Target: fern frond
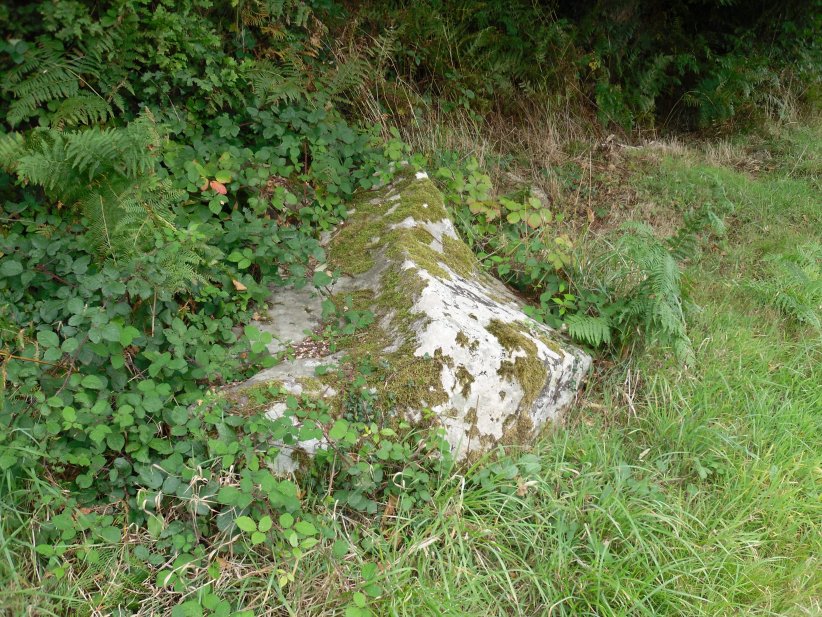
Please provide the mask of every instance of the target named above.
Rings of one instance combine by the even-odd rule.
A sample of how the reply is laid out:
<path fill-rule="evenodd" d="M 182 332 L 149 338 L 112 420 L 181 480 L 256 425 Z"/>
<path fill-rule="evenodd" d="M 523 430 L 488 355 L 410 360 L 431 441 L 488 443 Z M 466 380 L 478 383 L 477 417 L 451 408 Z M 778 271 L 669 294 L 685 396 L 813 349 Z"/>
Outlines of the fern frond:
<path fill-rule="evenodd" d="M 80 88 L 77 73 L 73 71 L 61 45 L 54 43 L 38 45 L 27 53 L 24 62 L 10 70 L 6 77 L 6 88 L 13 95 L 14 99 L 9 106 L 7 120 L 13 126 L 34 115 L 43 104 L 52 100 L 71 97 L 77 94 Z"/>
<path fill-rule="evenodd" d="M 337 65 L 336 69 L 323 82 L 323 87 L 321 90 L 326 98 L 333 101 L 339 101 L 344 100 L 344 95 L 362 86 L 366 81 L 370 66 L 364 59 L 354 57 L 349 59 L 345 62 Z"/>
<path fill-rule="evenodd" d="M 288 59 L 279 65 L 269 61 L 258 61 L 249 75 L 250 85 L 254 93 L 263 101 L 269 104 L 276 104 L 281 102 L 290 103 L 300 99 L 306 95 L 308 90 L 305 80 L 306 73 L 301 63 L 295 59 Z"/>
<path fill-rule="evenodd" d="M 0 167 L 11 173 L 15 172 L 20 158 L 24 150 L 25 144 L 23 136 L 19 133 L 14 132 L 0 135 Z"/>
<path fill-rule="evenodd" d="M 770 257 L 767 261 L 769 265 L 769 277 L 745 285 L 757 294 L 765 302 L 777 308 L 783 315 L 810 326 L 818 330 L 822 330 L 822 244 L 810 243 L 798 247 L 793 254 L 782 254 Z"/>
<path fill-rule="evenodd" d="M 180 191 L 175 191 L 167 181 L 156 181 L 152 175 L 136 179 L 119 178 L 105 183 L 96 191 L 92 191 L 78 204 L 87 221 L 89 237 L 101 252 L 115 258 L 138 254 L 141 248 L 145 246 L 158 228 L 174 229 L 172 208 L 183 196 Z"/>
<path fill-rule="evenodd" d="M 80 94 L 63 100 L 51 118 L 51 123 L 55 128 L 62 129 L 66 126 L 89 125 L 106 122 L 108 118 L 112 116 L 111 106 L 103 99 L 96 95 Z"/>
<path fill-rule="evenodd" d="M 66 154 L 70 161 L 73 168 L 80 174 L 86 175 L 90 182 L 97 173 L 111 165 L 120 149 L 120 133 L 115 128 L 103 129 L 95 127 L 87 130 L 66 133 Z"/>
<path fill-rule="evenodd" d="M 620 273 L 619 277 L 622 297 L 616 319 L 623 329 L 640 328 L 649 339 L 656 339 L 672 346 L 677 356 L 684 360 L 689 354 L 690 346 L 682 304 L 681 273 L 678 263 L 664 243 L 656 237 L 649 226 L 640 223 L 628 222 L 620 228 L 626 233 L 616 242 L 614 253 L 621 260 L 614 266 Z"/>
<path fill-rule="evenodd" d="M 108 100 L 91 86 L 91 82 L 99 81 L 107 62 L 106 58 L 116 46 L 114 35 L 107 33 L 94 38 L 94 45 L 79 50 L 67 51 L 59 43 L 52 41 L 41 43 L 27 51 L 23 62 L 12 69 L 6 75 L 5 88 L 12 96 L 7 119 L 13 126 L 40 113 L 50 101 L 62 101 L 51 121 L 52 126 L 61 128 L 65 125 L 90 124 L 96 121 L 105 121 L 111 114 Z M 112 88 L 109 101 L 117 90 L 126 85 L 122 83 Z"/>
<path fill-rule="evenodd" d="M 76 131 L 62 131 L 51 128 L 39 128 L 29 132 L 25 140 L 15 134 L 0 137 L 0 162 L 22 181 L 41 186 L 48 196 L 80 211 L 86 222 L 89 238 L 102 254 L 114 259 L 136 257 L 146 250 L 155 250 L 156 233 L 167 233 L 173 238 L 179 233 L 173 222 L 173 207 L 183 198 L 184 192 L 173 189 L 169 181 L 159 179 L 155 172 L 156 158 L 161 149 L 162 139 L 151 115 L 147 112 L 124 128 L 92 128 Z M 199 262 L 195 252 L 189 257 L 182 258 L 178 272 L 190 274 L 187 266 Z"/>
<path fill-rule="evenodd" d="M 597 347 L 611 342 L 611 324 L 609 319 L 603 316 L 594 316 L 578 313 L 569 316 L 566 320 L 569 334 L 576 340 L 587 344 L 593 347 Z"/>

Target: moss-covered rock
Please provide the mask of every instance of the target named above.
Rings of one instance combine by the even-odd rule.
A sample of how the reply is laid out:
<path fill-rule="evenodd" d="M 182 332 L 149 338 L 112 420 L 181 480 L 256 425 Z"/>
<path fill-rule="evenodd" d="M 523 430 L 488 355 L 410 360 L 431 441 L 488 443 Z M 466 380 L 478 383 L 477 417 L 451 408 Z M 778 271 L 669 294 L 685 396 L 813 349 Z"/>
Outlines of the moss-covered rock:
<path fill-rule="evenodd" d="M 457 235 L 438 190 L 425 174 L 406 172 L 390 186 L 364 195 L 353 205 L 350 219 L 332 234 L 327 244 L 329 266 L 342 275 L 332 286 L 328 297 L 343 311 L 368 309 L 375 314 L 372 325 L 339 338 L 332 357 L 290 359 L 254 377 L 249 383 L 274 382 L 299 385 L 299 392 L 309 390 L 330 400 L 346 387 L 346 370 L 332 370 L 319 377 L 312 375 L 318 365 L 341 363 L 354 367 L 366 362 L 379 368 L 368 373 L 367 380 L 382 409 L 387 410 L 386 422 L 403 417 L 419 422 L 432 417 L 444 428 L 458 458 L 475 455 L 499 442 L 526 441 L 571 402 L 590 364 L 590 357 L 560 340 L 555 332 L 525 316 L 516 298 L 499 282 L 482 273 L 473 254 Z M 306 299 L 305 291 L 276 290 L 269 321 L 259 326 L 304 348 L 294 330 L 304 325 L 303 332 L 317 331 L 320 298 Z M 289 341 L 279 341 L 277 350 Z"/>

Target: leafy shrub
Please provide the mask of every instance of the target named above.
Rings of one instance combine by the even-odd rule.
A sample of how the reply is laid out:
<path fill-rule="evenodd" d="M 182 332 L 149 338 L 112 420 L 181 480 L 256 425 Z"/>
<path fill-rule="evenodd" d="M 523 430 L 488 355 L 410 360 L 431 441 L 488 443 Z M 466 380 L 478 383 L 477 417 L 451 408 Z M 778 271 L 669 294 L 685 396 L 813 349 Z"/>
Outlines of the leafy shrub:
<path fill-rule="evenodd" d="M 355 11 L 369 35 L 374 29 L 390 31 L 383 46 L 392 50 L 392 62 L 386 62 L 388 85 L 379 85 L 380 94 L 391 93 L 392 87 L 413 84 L 426 102 L 438 105 L 447 113 L 459 107 L 468 110 L 477 119 L 492 110 L 515 116 L 534 102 L 582 113 L 592 102 L 601 124 L 629 128 L 673 121 L 686 126 L 709 126 L 739 117 L 783 112 L 806 88 L 799 83 L 819 84 L 819 14 L 801 0 L 776 6 L 766 2 L 661 2 L 657 0 L 602 2 L 534 2 L 480 3 L 461 0 L 426 0 L 418 3 L 399 0 L 388 3 L 366 3 Z M 395 109 L 390 94 L 382 97 L 388 110 Z"/>
<path fill-rule="evenodd" d="M 334 455 L 320 456 L 304 481 L 326 487 L 331 476 L 347 508 L 373 511 L 383 499 L 424 498 L 433 481 L 426 472 L 448 462 L 435 435 L 408 435 L 406 429 L 389 434 L 354 418 L 343 427 L 329 409 L 309 401 L 290 402 L 286 418 L 276 423 L 257 412 L 243 417 L 213 392 L 273 363 L 265 347 L 270 336 L 246 325 L 277 284 L 327 283 L 311 267 L 326 260 L 317 235 L 346 217 L 345 203 L 354 192 L 385 181 L 404 148 L 393 141 L 385 148 L 374 131 L 346 122 L 336 105 L 357 71 L 328 65 L 318 55 L 321 23 L 302 1 L 232 8 L 193 0 L 182 3 L 44 3 L 11 9 L 13 16 L 28 16 L 21 39 L 4 45 L 2 61 L 11 70 L 0 105 L 17 132 L 0 135 L 4 195 L 0 247 L 0 355 L 3 404 L 0 414 L 0 470 L 4 475 L 3 492 L 23 496 L 24 507 L 38 513 L 35 539 L 44 567 L 60 578 L 68 561 L 84 560 L 99 543 L 117 543 L 128 525 L 153 539 L 134 550 L 139 571 L 155 573 L 155 583 L 179 599 L 235 533 L 244 540 L 232 549 L 251 557 L 262 543 L 281 560 L 280 585 L 291 584 L 303 550 L 336 540 L 333 522 L 315 517 L 295 481 L 275 477 L 279 443 L 295 444 L 325 434 Z M 354 588 L 351 611 L 367 612 L 363 598 L 381 593 L 372 576 Z M 214 611 L 221 599 L 205 594 L 174 609 L 183 615 L 192 601 Z M 283 392 L 261 393 L 259 410 Z"/>
<path fill-rule="evenodd" d="M 686 328 L 680 262 L 697 258 L 705 231 L 721 236 L 725 232 L 724 217 L 732 206 L 722 195 L 722 186 L 714 186 L 716 200 L 685 214 L 682 226 L 669 238 L 659 239 L 647 224 L 627 223 L 609 240 L 598 245 L 587 244 L 577 252 L 567 236 L 552 229 L 551 222 L 562 220 L 533 196 L 495 197 L 490 177 L 480 169 L 476 160 L 470 158 L 462 168 L 441 168 L 437 174 L 458 229 L 486 268 L 498 277 L 537 301 L 537 307 L 525 306 L 526 313 L 552 327 L 566 329 L 572 338 L 591 347 L 620 351 L 642 339 L 655 341 L 671 346 L 682 361 L 691 361 L 692 355 Z"/>
<path fill-rule="evenodd" d="M 562 220 L 561 215 L 555 215 L 536 197 L 530 194 L 510 197 L 494 196 L 490 177 L 480 170 L 476 159 L 469 159 L 462 168 L 440 168 L 436 175 L 442 183 L 446 200 L 459 231 L 484 265 L 502 280 L 518 288 L 535 290 L 541 288 L 549 277 L 569 263 L 572 245 L 568 236 L 552 230 L 551 223 Z"/>

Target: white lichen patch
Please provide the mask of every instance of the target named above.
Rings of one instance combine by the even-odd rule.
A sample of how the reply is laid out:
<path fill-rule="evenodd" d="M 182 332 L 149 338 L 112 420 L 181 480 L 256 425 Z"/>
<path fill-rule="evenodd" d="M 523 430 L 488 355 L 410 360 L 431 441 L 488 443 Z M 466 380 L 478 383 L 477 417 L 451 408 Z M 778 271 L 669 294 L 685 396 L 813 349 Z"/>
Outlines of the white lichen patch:
<path fill-rule="evenodd" d="M 513 301 L 503 302 L 492 299 L 488 289 L 476 281 L 467 280 L 451 272 L 450 281 L 421 270 L 418 275 L 427 282 L 412 310 L 428 317 L 416 333 L 418 346 L 414 353 L 421 357 L 439 355 L 446 359 L 441 368 L 441 385 L 447 396 L 447 402 L 436 405 L 433 409 L 441 418 L 449 439 L 460 458 L 502 440 L 509 426 L 522 414 L 535 430 L 556 417 L 574 396 L 576 388 L 567 389 L 570 384 L 578 384 L 588 367 L 588 360 L 582 353 L 551 349 L 539 336 L 556 336 L 550 329 L 527 318 Z M 515 374 L 504 368 L 526 357 L 529 351 L 520 347 L 509 349 L 488 327 L 493 322 L 508 324 L 531 342 L 543 371 L 544 381 L 539 394 L 527 409 L 522 406 L 526 390 Z M 470 384 L 459 377 L 470 374 Z"/>

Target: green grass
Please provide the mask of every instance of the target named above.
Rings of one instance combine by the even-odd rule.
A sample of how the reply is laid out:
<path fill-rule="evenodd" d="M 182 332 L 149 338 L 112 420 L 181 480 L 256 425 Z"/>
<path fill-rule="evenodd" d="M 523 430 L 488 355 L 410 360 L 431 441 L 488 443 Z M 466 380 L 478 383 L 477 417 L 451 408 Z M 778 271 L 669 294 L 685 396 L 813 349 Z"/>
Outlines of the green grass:
<path fill-rule="evenodd" d="M 777 164 L 754 178 L 729 168 L 709 166 L 696 152 L 641 166 L 635 181 L 639 189 L 673 210 L 722 198 L 733 204 L 726 240 L 710 247 L 685 272 L 694 306 L 689 312 L 690 335 L 696 352 L 696 363 L 684 369 L 661 350 L 649 350 L 630 362 L 599 373 L 566 427 L 556 430 L 534 449 L 491 458 L 443 481 L 430 506 L 401 516 L 383 531 L 377 578 L 385 593 L 370 606 L 375 615 L 819 615 L 822 606 L 822 335 L 751 285 L 776 275 L 767 257 L 822 243 L 822 207 L 818 187 L 820 129 L 811 127 L 770 141 Z M 44 585 L 32 564 L 30 515 L 8 500 L 3 504 L 0 543 L 0 574 L 12 582 L 0 590 L 0 604 L 11 614 L 96 614 L 90 606 L 115 606 L 122 597 L 139 598 L 141 614 L 163 614 L 168 602 L 153 586 L 153 575 L 130 563 L 123 548 L 107 548 L 93 567 L 77 562 L 61 583 Z M 226 563 L 212 584 L 221 595 L 262 615 L 340 615 L 352 591 L 361 554 L 350 554 L 344 569 L 319 547 L 302 560 L 297 580 L 280 592 L 275 564 L 269 561 Z M 369 531 L 337 512 L 338 519 L 360 546 L 367 544 Z M 134 534 L 129 543 L 146 541 Z"/>

